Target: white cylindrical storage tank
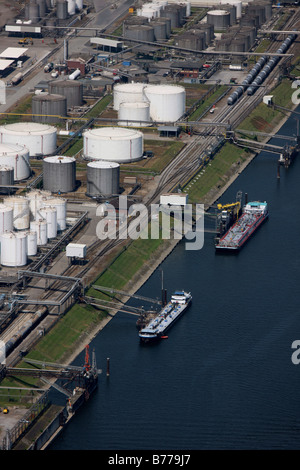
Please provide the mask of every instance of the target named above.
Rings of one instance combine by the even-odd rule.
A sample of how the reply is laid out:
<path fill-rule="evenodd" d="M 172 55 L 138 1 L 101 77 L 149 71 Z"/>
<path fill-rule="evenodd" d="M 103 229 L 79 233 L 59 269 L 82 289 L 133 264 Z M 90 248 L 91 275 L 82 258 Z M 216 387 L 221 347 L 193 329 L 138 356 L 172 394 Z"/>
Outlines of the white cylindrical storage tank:
<path fill-rule="evenodd" d="M 75 6 L 77 11 L 81 11 L 83 8 L 83 0 L 75 0 Z"/>
<path fill-rule="evenodd" d="M 1 263 L 3 266 L 14 267 L 22 266 L 26 265 L 27 261 L 27 236 L 25 232 L 6 232 L 1 235 Z"/>
<path fill-rule="evenodd" d="M 0 126 L 0 143 L 17 145 L 21 145 L 27 147 L 29 151 L 29 156 L 32 157 L 39 155 L 49 155 L 56 151 L 57 140 L 57 129 L 50 125 L 31 122 L 18 123 L 8 124 Z"/>
<path fill-rule="evenodd" d="M 94 128 L 83 133 L 83 153 L 85 158 L 95 160 L 99 160 L 112 161 L 120 163 L 128 163 L 141 159 L 143 154 L 143 135 L 140 131 L 118 127 L 106 127 L 104 128 Z"/>
<path fill-rule="evenodd" d="M 47 227 L 47 238 L 50 239 L 55 238 L 57 235 L 57 215 L 56 208 L 49 206 L 45 207 L 43 207 L 39 210 L 39 214 L 45 221 L 46 219 Z"/>
<path fill-rule="evenodd" d="M 150 103 L 150 116 L 153 121 L 173 122 L 179 119 L 185 113 L 185 107 L 186 93 L 184 87 L 173 85 L 148 85 L 145 89 L 145 93 Z"/>
<path fill-rule="evenodd" d="M 24 145 L 2 144 L 0 142 L 0 165 L 5 165 L 13 167 L 14 171 L 14 181 L 20 181 L 26 179 L 30 176 L 31 172 L 29 160 L 29 150 Z"/>
<path fill-rule="evenodd" d="M 34 231 L 28 231 L 26 232 L 27 238 L 27 256 L 35 256 L 37 253 L 37 233 Z"/>
<path fill-rule="evenodd" d="M 76 161 L 74 157 L 62 156 L 52 156 L 46 157 L 43 161 L 43 186 L 45 190 L 48 190 L 54 193 L 65 193 L 74 191 L 76 187 Z"/>
<path fill-rule="evenodd" d="M 150 102 L 137 102 L 133 103 L 129 102 L 130 103 L 120 103 L 118 114 L 118 125 L 137 127 L 143 127 L 151 125 L 150 118 Z"/>
<path fill-rule="evenodd" d="M 40 219 L 30 222 L 30 231 L 32 231 L 36 232 L 37 236 L 37 245 L 40 246 L 46 245 L 48 240 L 47 235 L 47 221 L 41 218 Z"/>
<path fill-rule="evenodd" d="M 68 14 L 70 15 L 74 15 L 76 10 L 76 7 L 75 0 L 68 0 Z"/>
<path fill-rule="evenodd" d="M 1 234 L 5 232 L 9 232 L 13 230 L 13 208 L 5 205 L 5 204 L 0 203 L 0 234 Z"/>
<path fill-rule="evenodd" d="M 118 110 L 121 103 L 136 102 L 140 102 L 147 101 L 144 93 L 144 89 L 146 85 L 143 83 L 128 83 L 124 84 L 118 84 L 114 85 L 113 92 L 113 109 Z"/>
<path fill-rule="evenodd" d="M 0 193 L 3 194 L 8 194 L 12 191 L 11 190 L 10 186 L 14 185 L 14 170 L 12 166 L 2 165 L 0 165 Z"/>
<path fill-rule="evenodd" d="M 235 6 L 236 8 L 236 17 L 237 19 L 241 18 L 242 14 L 242 1 L 240 0 L 220 0 L 220 3 L 223 4 L 230 4 Z"/>
<path fill-rule="evenodd" d="M 31 220 L 32 220 L 36 219 L 37 215 L 37 211 L 42 207 L 42 200 L 52 196 L 50 191 L 36 189 L 29 191 L 26 195 L 26 196 L 29 201 L 30 216 Z"/>
<path fill-rule="evenodd" d="M 215 31 L 220 30 L 227 30 L 230 26 L 231 19 L 230 16 L 230 12 L 229 12 L 225 10 L 210 10 L 207 14 L 207 22 L 208 24 L 212 24 L 214 27 Z"/>
<path fill-rule="evenodd" d="M 119 193 L 119 184 L 120 164 L 113 162 L 96 161 L 88 163 L 87 168 L 87 190 L 86 195 L 90 197 L 106 196 L 111 195 L 115 195 Z"/>
<path fill-rule="evenodd" d="M 47 197 L 49 198 L 44 199 L 41 201 L 42 205 L 41 207 L 48 207 L 50 206 L 55 208 L 57 213 L 57 229 L 58 231 L 62 231 L 66 229 L 66 222 L 67 204 L 67 200 L 63 198 L 55 197 L 57 198 L 51 197 Z"/>
<path fill-rule="evenodd" d="M 30 217 L 29 202 L 27 198 L 22 196 L 12 196 L 4 199 L 4 204 L 8 207 L 13 208 L 13 225 L 14 229 L 19 230 L 25 230 L 29 228 L 30 222 Z"/>

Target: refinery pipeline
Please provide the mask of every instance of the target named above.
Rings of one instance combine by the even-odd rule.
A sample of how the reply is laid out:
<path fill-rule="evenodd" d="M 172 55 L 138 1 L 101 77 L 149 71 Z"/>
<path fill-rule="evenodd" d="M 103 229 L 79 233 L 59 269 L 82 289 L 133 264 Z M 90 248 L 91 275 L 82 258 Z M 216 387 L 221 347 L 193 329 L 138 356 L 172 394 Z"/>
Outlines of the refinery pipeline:
<path fill-rule="evenodd" d="M 188 181 L 211 162 L 216 152 L 228 141 L 253 151 L 252 157 L 265 148 L 275 154 L 275 168 L 282 164 L 292 172 L 292 159 L 297 158 L 299 136 L 283 147 L 268 145 L 269 133 L 260 141 L 240 135 L 239 125 L 259 103 L 280 108 L 272 99 L 273 86 L 290 73 L 292 57 L 300 55 L 298 40 L 300 13 L 297 6 L 286 3 L 280 7 L 267 0 L 254 1 L 247 4 L 234 0 L 210 6 L 174 1 L 136 4 L 131 7 L 107 8 L 103 13 L 106 28 L 99 28 L 94 2 L 62 1 L 54 5 L 44 0 L 27 2 L 1 30 L 0 78 L 6 83 L 6 103 L 0 104 L 0 194 L 0 342 L 5 345 L 6 363 L 0 371 L 1 380 L 21 373 L 18 363 L 30 360 L 27 356 L 40 339 L 78 302 L 105 308 L 87 295 L 87 291 L 117 249 L 124 249 L 127 242 L 121 238 L 101 238 L 97 236 L 97 224 L 107 212 L 110 227 L 119 231 L 132 203 L 143 203 L 147 208 L 163 201 L 188 200 Z M 66 407 L 53 417 L 53 435 L 57 432 L 61 421 L 65 424 L 97 386 L 98 374 L 94 351 L 91 363 L 86 345 L 86 360 L 82 369 L 63 364 L 51 364 L 36 371 L 42 383 L 43 398 L 36 401 L 33 422 L 16 421 L 4 436 L 0 433 L 0 449 L 16 449 L 26 434 L 49 409 L 48 390 L 53 385 L 67 396 Z M 219 205 L 214 236 L 218 239 L 240 214 L 241 194 L 234 202 L 224 206 Z M 268 46 L 261 52 L 255 52 L 263 44 L 267 33 L 278 24 L 287 11 L 284 31 L 268 35 Z M 163 162 L 163 145 L 180 144 L 180 150 L 167 162 Z M 193 112 L 222 87 L 222 91 L 195 119 Z M 119 195 L 127 196 L 128 206 L 124 212 L 119 206 Z M 64 378 L 75 382 L 71 390 L 58 383 Z M 35 448 L 46 446 L 44 437 L 35 438 Z M 158 174 L 155 165 L 162 165 Z M 286 113 L 295 112 L 284 107 Z"/>

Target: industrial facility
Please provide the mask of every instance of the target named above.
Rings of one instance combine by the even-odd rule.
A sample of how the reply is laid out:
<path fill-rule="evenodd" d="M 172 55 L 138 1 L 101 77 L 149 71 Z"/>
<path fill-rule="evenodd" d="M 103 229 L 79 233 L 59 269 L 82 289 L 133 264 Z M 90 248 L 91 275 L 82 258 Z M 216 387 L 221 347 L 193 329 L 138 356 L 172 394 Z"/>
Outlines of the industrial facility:
<path fill-rule="evenodd" d="M 103 306 L 87 297 L 86 292 L 100 272 L 104 272 L 112 258 L 127 247 L 125 238 L 111 236 L 122 230 L 132 204 L 171 204 L 174 200 L 186 205 L 192 184 L 198 180 L 219 150 L 229 141 L 242 147 L 243 140 L 236 137 L 235 130 L 247 115 L 268 96 L 271 104 L 273 91 L 282 79 L 292 80 L 292 61 L 298 50 L 298 11 L 294 5 L 285 9 L 269 0 L 214 0 L 133 2 L 130 8 L 111 5 L 103 14 L 104 28 L 93 0 L 31 0 L 24 2 L 13 19 L 8 20 L 1 33 L 0 72 L 6 88 L 6 102 L 0 100 L 0 286 L 0 340 L 7 345 L 9 365 L 14 366 L 48 330 L 78 302 Z M 97 224 L 107 214 L 106 238 L 97 234 Z M 283 155 L 294 156 L 294 148 L 276 150 Z M 127 207 L 120 205 L 120 196 L 127 196 Z M 247 140 L 244 146 L 253 149 Z M 3 437 L 0 432 L 0 450 Z"/>

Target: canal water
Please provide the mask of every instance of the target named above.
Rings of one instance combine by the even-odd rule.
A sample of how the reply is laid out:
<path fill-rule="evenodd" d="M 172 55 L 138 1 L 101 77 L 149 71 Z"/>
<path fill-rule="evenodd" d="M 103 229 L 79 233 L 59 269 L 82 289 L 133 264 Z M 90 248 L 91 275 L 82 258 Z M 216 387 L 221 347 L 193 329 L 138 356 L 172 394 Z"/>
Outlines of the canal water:
<path fill-rule="evenodd" d="M 277 155 L 261 152 L 223 195 L 220 202 L 227 203 L 234 202 L 238 190 L 248 194 L 248 200 L 266 200 L 269 205 L 269 219 L 237 255 L 215 254 L 212 233 L 206 233 L 204 247 L 198 251 L 187 251 L 183 240 L 162 265 L 165 286 L 169 297 L 172 291 L 183 288 L 192 292 L 193 305 L 168 333 L 168 338 L 152 346 L 140 345 L 135 324 L 136 317 L 119 312 L 91 343 L 90 348 L 95 348 L 98 367 L 103 369 L 97 391 L 56 440 L 50 449 L 116 450 L 271 449 L 300 449 L 300 402 L 299 398 L 300 368 L 292 362 L 292 342 L 300 338 L 300 321 L 299 298 L 300 263 L 298 239 L 300 231 L 300 158 L 296 159 L 288 170 L 281 167 L 281 178 L 277 179 Z M 141 295 L 161 298 L 161 272 L 159 268 L 139 291 Z M 296 121 L 292 116 L 280 130 L 280 135 L 292 135 L 296 133 Z M 110 377 L 106 377 L 106 357 L 110 357 Z M 287 141 L 272 139 L 273 144 L 284 145 Z M 74 363 L 84 364 L 83 353 Z M 136 299 L 131 305 L 142 305 Z"/>

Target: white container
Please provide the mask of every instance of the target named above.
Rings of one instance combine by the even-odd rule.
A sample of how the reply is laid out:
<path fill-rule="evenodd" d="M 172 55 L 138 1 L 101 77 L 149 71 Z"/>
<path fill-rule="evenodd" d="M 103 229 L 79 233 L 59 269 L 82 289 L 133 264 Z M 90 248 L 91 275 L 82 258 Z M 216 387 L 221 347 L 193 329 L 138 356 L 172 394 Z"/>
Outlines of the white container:
<path fill-rule="evenodd" d="M 74 80 L 79 77 L 81 72 L 79 71 L 81 70 L 77 69 L 71 74 L 70 74 L 68 78 L 70 79 L 68 80 Z"/>
<path fill-rule="evenodd" d="M 6 232 L 1 235 L 1 264 L 10 267 L 14 267 L 23 266 L 27 264 L 27 236 L 25 232 Z"/>
<path fill-rule="evenodd" d="M 45 124 L 30 122 L 7 124 L 0 127 L 0 143 L 26 146 L 29 151 L 29 156 L 32 157 L 39 155 L 49 155 L 55 152 L 57 144 L 57 130 L 55 127 Z"/>
<path fill-rule="evenodd" d="M 100 160 L 111 161 L 119 163 L 128 163 L 141 159 L 143 154 L 143 136 L 142 132 L 136 130 L 119 127 L 106 127 L 102 128 L 94 128 L 83 133 L 83 153 L 85 158 L 95 160 Z"/>
<path fill-rule="evenodd" d="M 40 246 L 46 245 L 48 240 L 47 235 L 47 224 L 46 220 L 42 219 L 37 219 L 39 220 L 35 220 L 30 223 L 30 231 L 35 231 L 37 234 L 37 245 Z"/>
<path fill-rule="evenodd" d="M 76 7 L 75 0 L 67 0 L 68 2 L 68 14 L 70 15 L 74 15 L 76 10 Z"/>
<path fill-rule="evenodd" d="M 150 104 L 147 102 L 137 102 L 133 103 L 129 102 L 130 103 L 120 103 L 118 114 L 118 119 L 121 119 L 117 122 L 120 126 L 139 127 L 145 127 L 151 125 L 150 118 Z"/>
<path fill-rule="evenodd" d="M 76 8 L 77 11 L 81 11 L 83 8 L 83 0 L 75 0 L 75 4 Z"/>
<path fill-rule="evenodd" d="M 38 214 L 38 210 L 42 207 L 43 203 L 43 201 L 47 199 L 49 197 L 51 197 L 51 192 L 49 191 L 36 189 L 31 191 L 26 194 L 26 197 L 29 201 L 30 217 L 31 221 L 36 219 Z"/>
<path fill-rule="evenodd" d="M 14 168 L 14 181 L 20 181 L 26 179 L 30 176 L 31 170 L 29 160 L 29 150 L 24 145 L 4 144 L 0 144 L 0 166 L 5 165 L 10 166 Z"/>
<path fill-rule="evenodd" d="M 57 235 L 57 213 L 55 208 L 50 206 L 48 207 L 42 207 L 39 211 L 40 216 L 47 222 L 47 238 L 50 239 L 55 238 Z"/>
<path fill-rule="evenodd" d="M 188 202 L 188 194 L 182 193 L 165 193 L 167 194 L 162 194 L 160 197 L 160 204 L 169 205 L 178 205 L 183 206 L 187 204 Z"/>
<path fill-rule="evenodd" d="M 85 258 L 86 254 L 86 245 L 84 244 L 69 243 L 66 247 L 66 256 L 69 257 Z"/>
<path fill-rule="evenodd" d="M 147 101 L 144 91 L 146 85 L 143 83 L 127 83 L 125 84 L 118 84 L 114 85 L 113 92 L 113 109 L 118 110 L 121 103 L 126 103 L 130 102 L 134 103 L 138 102 Z"/>
<path fill-rule="evenodd" d="M 1 234 L 5 232 L 9 232 L 13 230 L 13 208 L 5 205 L 6 204 L 0 204 L 0 234 Z"/>
<path fill-rule="evenodd" d="M 28 231 L 27 233 L 26 231 L 27 237 L 27 255 L 30 256 L 35 256 L 37 253 L 37 232 L 33 231 Z"/>
<path fill-rule="evenodd" d="M 42 203 L 41 207 L 48 207 L 50 206 L 55 208 L 57 212 L 57 229 L 58 231 L 62 231 L 66 229 L 66 220 L 67 204 L 67 200 L 62 198 L 55 198 L 50 196 L 47 198 L 42 200 L 41 203 Z"/>
<path fill-rule="evenodd" d="M 13 225 L 14 229 L 19 230 L 25 230 L 29 228 L 30 221 L 30 217 L 29 202 L 27 198 L 22 196 L 11 196 L 13 197 L 8 197 L 4 199 L 4 204 L 8 207 L 13 208 Z"/>
<path fill-rule="evenodd" d="M 234 5 L 236 8 L 236 19 L 241 18 L 242 14 L 242 1 L 240 0 L 220 0 L 220 3 L 223 4 L 227 4 Z"/>
<path fill-rule="evenodd" d="M 150 116 L 152 120 L 160 122 L 175 122 L 184 114 L 185 110 L 186 93 L 184 87 L 173 85 L 148 85 L 145 89 L 145 93 L 150 103 Z"/>

